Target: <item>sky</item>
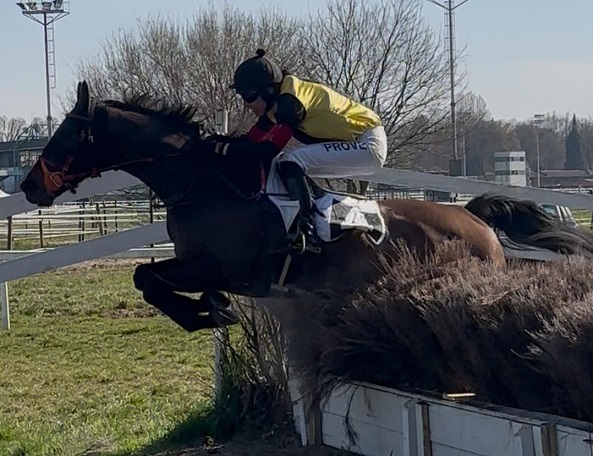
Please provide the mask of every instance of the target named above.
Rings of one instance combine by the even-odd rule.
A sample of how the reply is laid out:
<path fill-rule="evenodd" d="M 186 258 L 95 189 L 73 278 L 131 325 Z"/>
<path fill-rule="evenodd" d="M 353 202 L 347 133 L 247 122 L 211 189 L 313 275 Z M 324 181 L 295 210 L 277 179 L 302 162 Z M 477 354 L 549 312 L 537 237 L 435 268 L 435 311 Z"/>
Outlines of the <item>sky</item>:
<path fill-rule="evenodd" d="M 483 97 L 494 118 L 526 120 L 536 113 L 574 113 L 581 118 L 593 115 L 593 0 L 470 0 L 456 10 L 455 19 L 457 49 L 464 49 L 465 57 L 459 68 L 465 72 L 467 89 Z M 104 39 L 121 28 L 133 29 L 138 18 L 159 14 L 169 15 L 184 20 L 209 4 L 208 0 L 70 0 L 70 15 L 55 23 L 57 87 L 52 91 L 54 115 L 61 114 L 60 95 L 77 84 L 72 70 L 80 61 L 98 54 Z M 46 116 L 45 71 L 42 26 L 23 16 L 14 0 L 0 0 L 0 116 L 31 118 Z M 272 2 L 259 0 L 225 0 L 228 5 L 255 12 L 270 3 L 292 15 L 306 15 L 323 5 L 323 0 L 276 0 Z M 422 5 L 423 15 L 434 30 L 444 36 L 444 9 L 425 0 L 418 0 Z"/>

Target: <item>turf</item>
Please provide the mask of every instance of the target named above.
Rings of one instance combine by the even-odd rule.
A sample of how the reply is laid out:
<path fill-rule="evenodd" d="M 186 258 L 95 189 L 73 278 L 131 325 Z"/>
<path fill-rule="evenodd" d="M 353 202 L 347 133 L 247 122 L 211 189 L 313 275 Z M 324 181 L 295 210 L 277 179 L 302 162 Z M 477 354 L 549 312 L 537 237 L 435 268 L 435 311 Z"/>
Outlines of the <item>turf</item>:
<path fill-rule="evenodd" d="M 132 284 L 132 265 L 121 267 L 76 268 L 43 274 L 9 283 L 12 315 L 12 330 L 0 335 L 0 455 L 16 455 L 134 454 L 143 448 L 164 446 L 177 438 L 200 440 L 199 429 L 188 425 L 207 412 L 213 383 L 212 336 L 210 332 L 188 334 L 160 315 L 150 310 Z"/>

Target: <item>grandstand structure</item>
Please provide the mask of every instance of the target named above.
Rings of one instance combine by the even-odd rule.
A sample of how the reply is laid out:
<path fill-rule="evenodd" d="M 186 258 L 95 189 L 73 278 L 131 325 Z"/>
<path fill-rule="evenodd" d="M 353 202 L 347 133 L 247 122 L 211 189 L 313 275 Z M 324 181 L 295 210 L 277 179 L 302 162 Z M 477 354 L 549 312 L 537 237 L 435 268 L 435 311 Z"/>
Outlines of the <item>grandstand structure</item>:
<path fill-rule="evenodd" d="M 36 125 L 32 125 L 23 129 L 19 136 L 15 139 L 10 141 L 0 142 L 0 190 L 9 193 L 16 193 L 20 191 L 19 186 L 24 177 L 36 161 L 48 141 L 47 134 Z"/>

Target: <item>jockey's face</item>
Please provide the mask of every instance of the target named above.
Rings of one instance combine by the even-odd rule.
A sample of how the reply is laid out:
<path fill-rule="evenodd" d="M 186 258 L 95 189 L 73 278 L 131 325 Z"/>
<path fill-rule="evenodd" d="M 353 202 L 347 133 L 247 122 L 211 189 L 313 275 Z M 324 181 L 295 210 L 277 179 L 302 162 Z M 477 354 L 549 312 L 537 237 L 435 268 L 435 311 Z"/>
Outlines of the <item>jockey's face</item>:
<path fill-rule="evenodd" d="M 244 103 L 247 108 L 251 109 L 254 114 L 258 117 L 259 117 L 263 116 L 266 112 L 266 103 L 259 95 L 254 101 L 248 102 L 244 100 Z"/>

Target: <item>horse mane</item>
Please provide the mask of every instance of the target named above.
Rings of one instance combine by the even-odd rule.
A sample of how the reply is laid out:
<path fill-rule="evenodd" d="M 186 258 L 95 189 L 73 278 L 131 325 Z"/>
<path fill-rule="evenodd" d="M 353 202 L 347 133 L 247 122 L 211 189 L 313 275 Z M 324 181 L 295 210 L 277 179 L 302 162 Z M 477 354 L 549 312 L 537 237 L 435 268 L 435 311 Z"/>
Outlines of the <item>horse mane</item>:
<path fill-rule="evenodd" d="M 105 100 L 104 102 L 107 106 L 146 115 L 153 117 L 158 117 L 164 120 L 170 121 L 175 124 L 179 124 L 186 126 L 193 122 L 198 109 L 197 107 L 191 104 L 187 105 L 177 101 L 172 101 L 163 97 L 159 98 L 143 93 L 133 93 L 124 96 L 123 101 L 115 100 Z"/>

